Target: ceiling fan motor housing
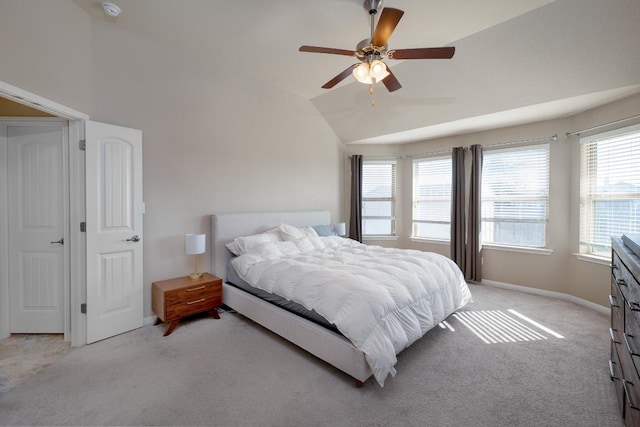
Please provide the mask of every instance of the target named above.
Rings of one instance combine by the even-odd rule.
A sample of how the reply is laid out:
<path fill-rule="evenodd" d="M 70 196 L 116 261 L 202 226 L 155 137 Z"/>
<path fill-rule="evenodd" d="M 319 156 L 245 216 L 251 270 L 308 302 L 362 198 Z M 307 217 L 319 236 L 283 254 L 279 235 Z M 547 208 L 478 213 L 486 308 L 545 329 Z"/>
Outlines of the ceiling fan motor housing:
<path fill-rule="evenodd" d="M 383 0 L 364 0 L 364 7 L 367 12 L 372 15 L 377 13 L 382 4 Z"/>

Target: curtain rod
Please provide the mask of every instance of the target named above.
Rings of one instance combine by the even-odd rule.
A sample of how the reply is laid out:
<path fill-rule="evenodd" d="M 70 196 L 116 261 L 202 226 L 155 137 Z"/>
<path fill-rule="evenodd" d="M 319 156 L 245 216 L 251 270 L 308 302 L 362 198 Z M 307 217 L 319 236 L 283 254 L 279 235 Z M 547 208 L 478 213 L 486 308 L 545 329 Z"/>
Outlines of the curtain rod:
<path fill-rule="evenodd" d="M 432 157 L 437 156 L 443 154 L 450 154 L 452 153 L 452 149 L 448 149 L 450 150 L 444 150 L 431 152 L 412 154 L 408 154 L 404 157 L 408 158 L 406 159 L 415 158 Z M 466 147 L 464 147 L 464 151 L 466 151 L 469 149 Z"/>
<path fill-rule="evenodd" d="M 578 131 L 572 132 L 568 132 L 564 135 L 567 139 L 573 136 L 580 136 L 581 133 L 588 132 L 619 123 L 638 118 L 640 118 L 640 114 L 636 115 L 621 119 L 610 122 L 585 129 Z"/>
<path fill-rule="evenodd" d="M 549 140 L 550 141 L 557 141 L 557 134 L 552 135 L 544 137 L 535 138 L 524 140 L 505 142 L 486 145 L 483 145 L 483 148 L 488 148 L 502 146 L 507 145 L 522 144 L 534 142 L 545 141 Z"/>
<path fill-rule="evenodd" d="M 362 155 L 364 161 L 365 160 L 398 160 L 402 159 L 402 155 L 396 156 L 372 156 Z M 349 159 L 353 157 L 353 155 L 348 155 Z"/>

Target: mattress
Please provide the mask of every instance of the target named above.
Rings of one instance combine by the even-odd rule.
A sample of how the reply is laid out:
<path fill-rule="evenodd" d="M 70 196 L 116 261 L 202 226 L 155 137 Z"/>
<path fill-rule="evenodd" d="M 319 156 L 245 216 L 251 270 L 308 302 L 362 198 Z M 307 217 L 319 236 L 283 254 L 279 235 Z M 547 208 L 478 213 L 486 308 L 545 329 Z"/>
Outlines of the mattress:
<path fill-rule="evenodd" d="M 301 305 L 286 299 L 282 297 L 254 287 L 241 278 L 240 278 L 230 261 L 227 267 L 227 283 L 233 286 L 251 294 L 263 300 L 304 318 L 329 329 L 335 332 L 340 333 L 334 324 L 331 323 L 314 310 L 310 310 Z"/>

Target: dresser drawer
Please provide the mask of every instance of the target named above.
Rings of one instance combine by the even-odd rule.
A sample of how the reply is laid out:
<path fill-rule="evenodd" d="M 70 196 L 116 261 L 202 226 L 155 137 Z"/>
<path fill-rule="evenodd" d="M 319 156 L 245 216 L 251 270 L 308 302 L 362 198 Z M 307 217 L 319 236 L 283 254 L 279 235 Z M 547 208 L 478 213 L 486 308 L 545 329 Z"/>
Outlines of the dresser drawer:
<path fill-rule="evenodd" d="M 165 293 L 165 303 L 168 307 L 172 305 L 187 301 L 192 301 L 206 296 L 210 297 L 219 296 L 221 295 L 221 281 L 195 285 L 188 287 L 172 290 Z"/>
<path fill-rule="evenodd" d="M 611 380 L 614 382 L 614 387 L 615 393 L 618 403 L 619 409 L 621 414 L 624 414 L 625 398 L 624 389 L 623 385 L 624 377 L 620 364 L 618 353 L 618 346 L 613 341 L 611 344 L 611 354 L 609 363 Z"/>
<path fill-rule="evenodd" d="M 619 344 L 622 343 L 622 335 L 624 331 L 624 327 L 625 301 L 618 286 L 612 276 L 611 285 L 611 292 L 609 297 L 611 308 L 611 330 L 612 340 Z"/>
<path fill-rule="evenodd" d="M 640 284 L 621 260 L 616 253 L 614 253 L 612 263 L 612 280 L 617 284 L 628 303 L 640 309 Z"/>
<path fill-rule="evenodd" d="M 220 294 L 216 296 L 203 296 L 188 300 L 184 302 L 171 305 L 166 308 L 165 317 L 163 321 L 168 322 L 218 307 L 222 304 L 222 298 Z"/>
<path fill-rule="evenodd" d="M 625 426 L 630 427 L 636 427 L 640 425 L 640 402 L 636 399 L 640 391 L 636 382 L 635 384 L 625 379 L 623 382 L 625 397 L 624 416 Z"/>

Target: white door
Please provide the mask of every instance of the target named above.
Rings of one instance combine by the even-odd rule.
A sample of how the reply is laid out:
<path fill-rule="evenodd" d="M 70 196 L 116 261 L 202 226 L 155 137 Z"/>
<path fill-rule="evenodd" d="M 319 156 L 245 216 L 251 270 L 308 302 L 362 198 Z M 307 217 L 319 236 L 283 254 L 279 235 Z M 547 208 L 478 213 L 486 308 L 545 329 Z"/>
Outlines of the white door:
<path fill-rule="evenodd" d="M 5 127 L 8 144 L 8 221 L 10 328 L 11 333 L 63 333 L 65 313 L 65 254 L 64 239 L 65 235 L 64 146 L 66 126 L 62 123 L 48 123 L 41 125 L 9 125 Z"/>
<path fill-rule="evenodd" d="M 87 279 L 87 344 L 143 326 L 143 229 L 142 172 L 142 132 L 138 130 L 94 122 L 85 121 L 86 154 L 86 219 Z"/>

